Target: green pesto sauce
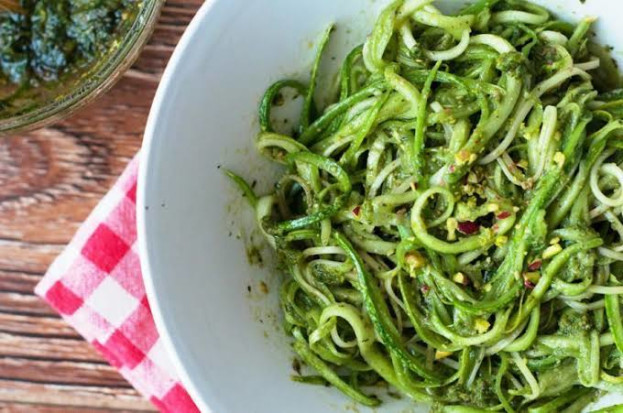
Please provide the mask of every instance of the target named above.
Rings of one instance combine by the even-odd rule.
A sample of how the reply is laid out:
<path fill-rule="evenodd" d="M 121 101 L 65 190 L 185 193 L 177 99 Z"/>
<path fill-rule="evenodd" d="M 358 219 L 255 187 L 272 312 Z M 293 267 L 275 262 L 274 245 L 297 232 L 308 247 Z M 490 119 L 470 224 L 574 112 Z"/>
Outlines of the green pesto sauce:
<path fill-rule="evenodd" d="M 144 0 L 20 0 L 21 10 L 0 12 L 0 109 L 6 109 L 17 101 L 23 102 L 29 96 L 35 101 L 40 93 L 33 93 L 32 89 L 43 89 L 52 90 L 69 79 L 77 77 L 99 63 L 119 44 L 118 40 L 130 28 Z"/>

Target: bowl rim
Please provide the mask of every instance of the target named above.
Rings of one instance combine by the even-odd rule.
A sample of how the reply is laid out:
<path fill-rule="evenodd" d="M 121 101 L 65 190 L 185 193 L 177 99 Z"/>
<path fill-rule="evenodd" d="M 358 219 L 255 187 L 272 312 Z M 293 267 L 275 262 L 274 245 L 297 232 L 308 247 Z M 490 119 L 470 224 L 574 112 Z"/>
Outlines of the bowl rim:
<path fill-rule="evenodd" d="M 146 185 L 149 173 L 154 167 L 153 154 L 159 140 L 156 136 L 158 124 L 162 117 L 165 100 L 174 89 L 173 80 L 189 47 L 199 33 L 198 29 L 208 17 L 216 5 L 226 2 L 223 0 L 205 0 L 185 31 L 174 51 L 164 72 L 153 101 L 148 118 L 143 138 L 139 166 L 136 204 L 137 222 L 138 249 L 143 280 L 156 327 L 173 366 L 181 382 L 199 409 L 203 413 L 216 413 L 210 406 L 205 393 L 192 378 L 191 370 L 186 367 L 191 365 L 191 361 L 188 356 L 178 351 L 180 340 L 174 336 L 168 326 L 172 324 L 172 315 L 170 311 L 165 311 L 163 304 L 162 297 L 157 294 L 156 284 L 147 234 L 147 190 Z"/>
<path fill-rule="evenodd" d="M 170 320 L 171 314 L 165 312 L 161 301 L 156 291 L 156 282 L 152 272 L 150 248 L 146 230 L 146 186 L 147 178 L 151 169 L 153 148 L 157 145 L 156 132 L 165 99 L 173 88 L 172 81 L 190 44 L 194 39 L 202 22 L 207 18 L 210 12 L 220 0 L 206 0 L 200 8 L 187 28 L 175 49 L 162 77 L 153 102 L 147 122 L 140 153 L 141 159 L 139 163 L 137 194 L 137 224 L 138 246 L 142 274 L 147 296 L 157 329 L 161 339 L 175 369 L 182 383 L 201 412 L 208 413 L 214 412 L 204 399 L 199 389 L 191 378 L 191 374 L 186 368 L 187 357 L 178 352 L 176 344 L 177 341 L 168 329 L 166 320 Z"/>

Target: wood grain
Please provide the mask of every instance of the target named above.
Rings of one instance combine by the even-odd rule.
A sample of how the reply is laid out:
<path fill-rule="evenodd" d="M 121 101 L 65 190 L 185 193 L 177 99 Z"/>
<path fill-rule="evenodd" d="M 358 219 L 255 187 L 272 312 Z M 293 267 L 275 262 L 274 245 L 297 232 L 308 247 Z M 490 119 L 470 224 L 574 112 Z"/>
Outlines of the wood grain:
<path fill-rule="evenodd" d="M 52 261 L 63 249 L 80 225 L 140 147 L 145 123 L 158 82 L 170 56 L 181 35 L 203 1 L 199 0 L 168 0 L 153 36 L 139 59 L 114 88 L 92 105 L 72 117 L 43 130 L 0 139 L 0 412 L 14 413 L 141 412 L 154 410 L 153 406 L 141 396 L 85 342 L 46 305 L 33 294 L 33 289 Z"/>

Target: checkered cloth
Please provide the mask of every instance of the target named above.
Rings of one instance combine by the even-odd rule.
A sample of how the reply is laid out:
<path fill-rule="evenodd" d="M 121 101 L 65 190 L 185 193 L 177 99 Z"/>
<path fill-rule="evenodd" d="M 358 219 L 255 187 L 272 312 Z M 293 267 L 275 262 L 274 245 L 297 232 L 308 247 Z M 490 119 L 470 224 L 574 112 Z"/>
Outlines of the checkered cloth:
<path fill-rule="evenodd" d="M 105 197 L 82 226 L 66 249 L 54 262 L 36 289 L 36 293 L 43 298 L 71 325 L 87 340 L 142 394 L 147 398 L 162 412 L 187 413 L 199 411 L 179 381 L 154 324 L 142 279 L 137 244 L 136 221 L 136 195 L 138 163 L 135 157 L 112 189 Z"/>

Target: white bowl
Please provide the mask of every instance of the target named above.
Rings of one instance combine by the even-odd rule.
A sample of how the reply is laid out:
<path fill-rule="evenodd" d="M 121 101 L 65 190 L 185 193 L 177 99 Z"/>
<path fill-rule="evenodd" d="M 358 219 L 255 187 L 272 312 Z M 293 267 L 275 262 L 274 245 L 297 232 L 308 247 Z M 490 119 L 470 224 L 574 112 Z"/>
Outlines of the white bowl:
<path fill-rule="evenodd" d="M 272 82 L 287 75 L 298 75 L 306 78 L 315 50 L 312 45 L 329 22 L 337 22 L 338 29 L 331 53 L 340 60 L 347 50 L 364 40 L 379 9 L 387 2 L 379 0 L 211 0 L 204 5 L 186 32 L 171 61 L 156 97 L 146 131 L 139 183 L 139 235 L 144 277 L 158 327 L 184 383 L 203 412 L 226 413 L 291 413 L 343 412 L 351 404 L 338 390 L 294 383 L 290 380 L 292 354 L 282 329 L 276 296 L 277 278 L 269 265 L 261 268 L 248 265 L 244 239 L 260 240 L 249 209 L 218 166 L 232 168 L 246 177 L 258 179 L 265 190 L 270 186 L 272 167 L 255 153 L 253 141 L 258 129 L 256 112 L 261 95 Z M 616 46 L 623 37 L 623 26 L 620 22 L 623 6 L 619 0 L 544 0 L 538 1 L 569 20 L 587 15 L 600 16 L 599 30 L 605 43 Z M 404 400 L 388 402 L 375 411 L 390 412 L 427 411 L 424 407 L 405 408 L 414 404 Z M 264 297 L 258 286 L 264 280 L 271 292 Z M 457 0 L 444 0 L 442 5 L 465 3 Z M 241 230 L 243 241 L 235 238 Z M 360 412 L 372 411 L 358 406 Z"/>

